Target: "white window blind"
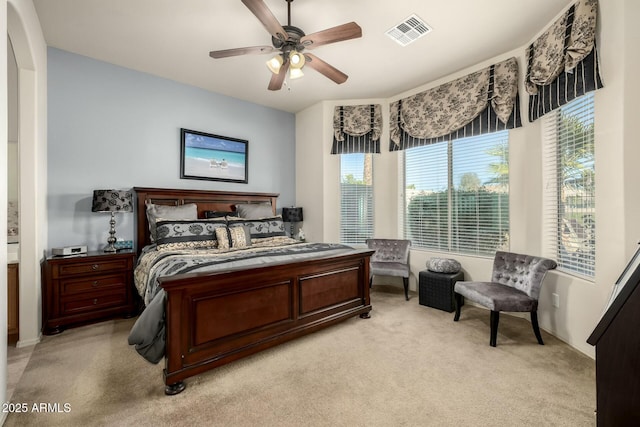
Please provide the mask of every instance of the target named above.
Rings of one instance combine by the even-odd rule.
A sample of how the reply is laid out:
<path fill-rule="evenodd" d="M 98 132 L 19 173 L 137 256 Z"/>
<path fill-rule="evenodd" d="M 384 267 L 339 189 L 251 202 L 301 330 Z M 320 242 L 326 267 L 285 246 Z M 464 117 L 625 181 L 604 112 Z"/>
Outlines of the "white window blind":
<path fill-rule="evenodd" d="M 340 180 L 341 196 L 341 211 L 340 238 L 342 243 L 351 244 L 364 244 L 366 239 L 373 237 L 373 161 L 372 154 L 357 153 L 353 154 L 340 154 L 341 166 Z"/>
<path fill-rule="evenodd" d="M 412 246 L 444 251 L 492 256 L 498 248 L 508 248 L 509 225 L 508 144 L 508 131 L 493 133 L 414 148 L 405 151 L 405 203 L 404 230 L 405 238 L 412 239 Z"/>
<path fill-rule="evenodd" d="M 593 93 L 576 99 L 544 117 L 543 127 L 545 192 L 544 208 L 545 230 L 545 252 L 556 259 L 560 270 L 588 278 L 593 278 L 595 271 L 595 185 L 594 116 Z"/>
<path fill-rule="evenodd" d="M 404 230 L 405 238 L 410 239 L 413 247 L 429 248 L 446 251 L 449 249 L 450 234 L 449 225 L 449 196 L 448 192 L 449 178 L 448 143 L 443 142 L 405 150 L 405 162 L 404 166 L 405 176 L 405 213 Z"/>

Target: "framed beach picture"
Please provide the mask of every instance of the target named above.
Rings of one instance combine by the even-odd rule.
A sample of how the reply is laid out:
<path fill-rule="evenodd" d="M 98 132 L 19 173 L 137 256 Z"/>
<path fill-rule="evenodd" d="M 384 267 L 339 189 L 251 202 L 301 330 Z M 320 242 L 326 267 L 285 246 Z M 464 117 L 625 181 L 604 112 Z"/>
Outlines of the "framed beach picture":
<path fill-rule="evenodd" d="M 211 180 L 242 183 L 248 183 L 248 141 L 239 139 L 190 130 L 181 128 L 181 166 L 180 179 L 192 179 Z"/>

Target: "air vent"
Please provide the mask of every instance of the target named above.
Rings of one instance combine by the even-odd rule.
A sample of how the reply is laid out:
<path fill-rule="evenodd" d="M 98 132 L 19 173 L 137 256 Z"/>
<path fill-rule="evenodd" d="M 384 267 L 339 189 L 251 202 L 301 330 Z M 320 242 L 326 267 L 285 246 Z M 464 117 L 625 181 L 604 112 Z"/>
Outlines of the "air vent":
<path fill-rule="evenodd" d="M 413 14 L 397 25 L 386 32 L 386 35 L 399 44 L 404 47 L 430 32 L 432 29 L 420 18 L 417 15 Z"/>

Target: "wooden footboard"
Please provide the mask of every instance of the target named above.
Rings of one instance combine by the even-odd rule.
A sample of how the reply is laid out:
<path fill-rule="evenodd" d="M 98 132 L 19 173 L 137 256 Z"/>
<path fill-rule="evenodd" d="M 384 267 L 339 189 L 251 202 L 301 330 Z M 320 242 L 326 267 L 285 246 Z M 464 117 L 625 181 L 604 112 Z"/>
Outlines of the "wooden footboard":
<path fill-rule="evenodd" d="M 249 269 L 207 274 L 190 274 L 160 279 L 160 283 L 167 293 L 166 319 L 167 331 L 166 363 L 164 373 L 167 394 L 175 394 L 184 390 L 184 379 L 292 339 L 321 329 L 356 315 L 367 318 L 371 309 L 369 291 L 369 260 L 373 250 L 345 255 Z"/>

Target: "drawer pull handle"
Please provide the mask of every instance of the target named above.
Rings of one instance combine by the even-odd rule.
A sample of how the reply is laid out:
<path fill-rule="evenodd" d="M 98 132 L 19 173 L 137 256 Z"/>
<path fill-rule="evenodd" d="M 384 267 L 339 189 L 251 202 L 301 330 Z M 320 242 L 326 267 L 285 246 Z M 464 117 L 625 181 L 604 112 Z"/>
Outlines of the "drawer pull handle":
<path fill-rule="evenodd" d="M 98 286 L 98 282 L 97 280 L 93 282 L 92 285 L 93 287 L 97 287 Z"/>
<path fill-rule="evenodd" d="M 96 299 L 93 300 L 93 304 L 96 305 L 98 301 L 97 297 Z"/>
<path fill-rule="evenodd" d="M 93 269 L 91 270 L 96 270 L 100 267 L 99 266 L 98 264 L 93 264 L 91 268 Z"/>

